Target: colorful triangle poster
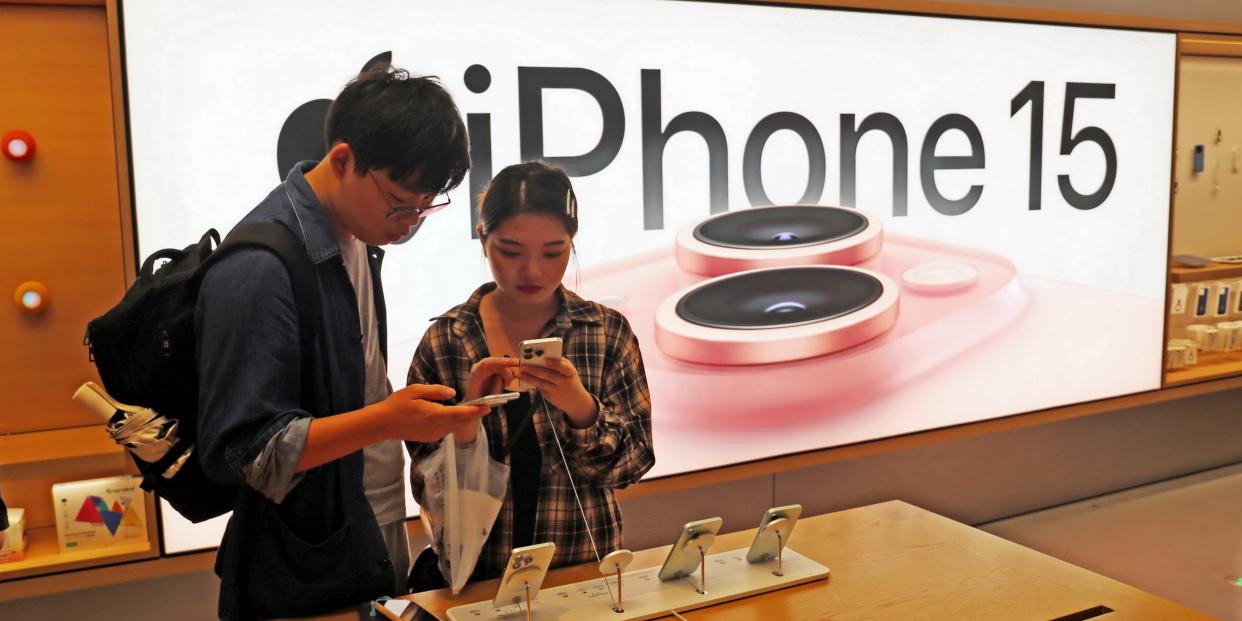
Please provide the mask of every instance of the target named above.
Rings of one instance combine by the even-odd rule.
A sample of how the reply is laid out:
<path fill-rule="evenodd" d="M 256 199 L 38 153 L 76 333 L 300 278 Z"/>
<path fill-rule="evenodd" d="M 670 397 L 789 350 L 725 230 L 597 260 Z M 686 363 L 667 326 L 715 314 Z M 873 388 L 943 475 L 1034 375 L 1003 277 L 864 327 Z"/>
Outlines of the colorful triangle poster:
<path fill-rule="evenodd" d="M 90 499 L 98 497 L 88 497 L 82 506 L 75 519 L 77 521 L 92 523 L 103 523 L 103 519 L 98 510 L 97 506 Z"/>
<path fill-rule="evenodd" d="M 143 525 L 141 517 L 132 505 L 126 507 L 121 521 L 121 525 L 127 526 L 142 527 Z"/>
<path fill-rule="evenodd" d="M 123 515 L 119 504 L 114 503 L 115 510 L 109 508 L 105 500 L 98 496 L 87 496 L 75 520 L 95 524 L 103 524 L 111 535 L 115 536 L 118 529 L 122 522 Z"/>

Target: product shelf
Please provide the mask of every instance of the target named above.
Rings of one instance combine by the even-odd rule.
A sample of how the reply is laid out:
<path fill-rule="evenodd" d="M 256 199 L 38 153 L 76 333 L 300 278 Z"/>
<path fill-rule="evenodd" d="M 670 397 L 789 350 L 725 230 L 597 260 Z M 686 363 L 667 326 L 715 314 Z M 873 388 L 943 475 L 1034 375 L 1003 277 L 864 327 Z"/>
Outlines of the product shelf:
<path fill-rule="evenodd" d="M 1205 281 L 1219 280 L 1242 277 L 1242 264 L 1229 264 L 1211 263 L 1205 266 L 1197 268 L 1175 267 L 1171 268 L 1171 282 L 1176 284 Z"/>
<path fill-rule="evenodd" d="M 0 583 L 121 562 L 154 558 L 160 555 L 154 498 L 148 493 L 143 495 L 147 540 L 98 549 L 62 553 L 58 545 L 51 489 L 56 483 L 130 474 L 136 471 L 125 450 L 110 439 L 102 425 L 88 426 L 0 435 L 0 483 L 7 506 L 25 508 L 26 557 L 22 560 L 0 563 Z"/>
<path fill-rule="evenodd" d="M 63 552 L 59 548 L 55 526 L 26 530 L 26 555 L 23 560 L 0 563 L 0 582 L 30 576 L 77 569 L 113 562 L 120 562 L 153 557 L 158 554 L 152 542 L 146 541 L 99 549 Z"/>
<path fill-rule="evenodd" d="M 38 465 L 65 460 L 98 459 L 104 461 L 124 460 L 125 450 L 110 439 L 102 424 L 53 430 L 0 435 L 0 468 Z"/>
<path fill-rule="evenodd" d="M 1233 352 L 1199 352 L 1197 364 L 1182 369 L 1167 371 L 1166 375 L 1165 386 L 1175 386 L 1236 375 L 1242 375 L 1242 350 Z"/>

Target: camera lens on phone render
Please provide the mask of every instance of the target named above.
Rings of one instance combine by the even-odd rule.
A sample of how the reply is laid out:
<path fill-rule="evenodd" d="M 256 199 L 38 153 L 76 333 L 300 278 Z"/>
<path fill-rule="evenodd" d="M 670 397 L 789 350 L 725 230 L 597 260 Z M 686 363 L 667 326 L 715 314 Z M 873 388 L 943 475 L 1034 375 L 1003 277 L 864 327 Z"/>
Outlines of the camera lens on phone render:
<path fill-rule="evenodd" d="M 743 209 L 710 216 L 682 230 L 676 238 L 676 259 L 682 269 L 700 275 L 715 276 L 759 268 L 800 265 L 853 265 L 874 256 L 882 246 L 882 227 L 876 219 L 859 210 L 825 205 L 783 205 Z"/>
<path fill-rule="evenodd" d="M 754 329 L 795 326 L 842 316 L 859 310 L 875 302 L 883 292 L 883 285 L 876 277 L 862 271 L 813 267 L 799 267 L 747 272 L 721 278 L 694 289 L 682 297 L 676 306 L 676 313 L 685 320 L 699 325 L 729 329 Z"/>
<path fill-rule="evenodd" d="M 692 230 L 694 237 L 707 244 L 724 247 L 748 249 L 762 249 L 785 248 L 827 243 L 851 237 L 863 231 L 869 224 L 868 219 L 858 211 L 835 207 L 791 206 L 774 206 L 765 208 L 755 208 L 729 212 L 702 222 Z"/>
<path fill-rule="evenodd" d="M 804 359 L 839 352 L 875 338 L 892 329 L 897 320 L 900 286 L 889 277 L 878 272 L 847 266 L 801 266 L 760 269 L 714 278 L 678 291 L 660 304 L 656 311 L 655 333 L 657 346 L 667 355 L 686 362 L 727 365 L 771 363 Z"/>

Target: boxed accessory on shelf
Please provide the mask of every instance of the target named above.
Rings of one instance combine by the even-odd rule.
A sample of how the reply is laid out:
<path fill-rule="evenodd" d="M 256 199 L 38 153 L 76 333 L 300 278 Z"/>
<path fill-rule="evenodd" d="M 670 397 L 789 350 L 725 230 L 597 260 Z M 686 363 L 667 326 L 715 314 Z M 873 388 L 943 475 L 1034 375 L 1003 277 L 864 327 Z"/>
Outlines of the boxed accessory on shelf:
<path fill-rule="evenodd" d="M 140 489 L 141 477 L 127 475 L 99 479 L 53 484 L 52 491 L 59 547 L 62 552 L 96 549 L 147 541 L 144 492 Z"/>
<path fill-rule="evenodd" d="M 0 545 L 0 563 L 18 561 L 25 559 L 25 537 L 24 508 L 8 508 L 7 513 L 10 528 L 3 531 L 5 536 L 3 545 Z"/>

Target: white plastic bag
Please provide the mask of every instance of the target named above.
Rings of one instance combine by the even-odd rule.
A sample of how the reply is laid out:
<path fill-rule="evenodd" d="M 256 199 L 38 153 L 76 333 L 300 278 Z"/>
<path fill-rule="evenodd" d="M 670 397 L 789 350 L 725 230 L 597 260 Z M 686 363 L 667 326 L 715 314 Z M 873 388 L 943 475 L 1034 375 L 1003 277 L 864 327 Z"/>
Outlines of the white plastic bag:
<path fill-rule="evenodd" d="M 439 568 L 455 594 L 459 594 L 476 566 L 480 552 L 494 524 L 507 492 L 510 470 L 509 465 L 491 460 L 486 433 L 480 423 L 475 442 L 463 447 L 457 445 L 453 434 L 449 434 L 432 454 L 419 462 L 418 467 L 425 481 L 422 509 L 424 526 L 439 557 Z"/>

